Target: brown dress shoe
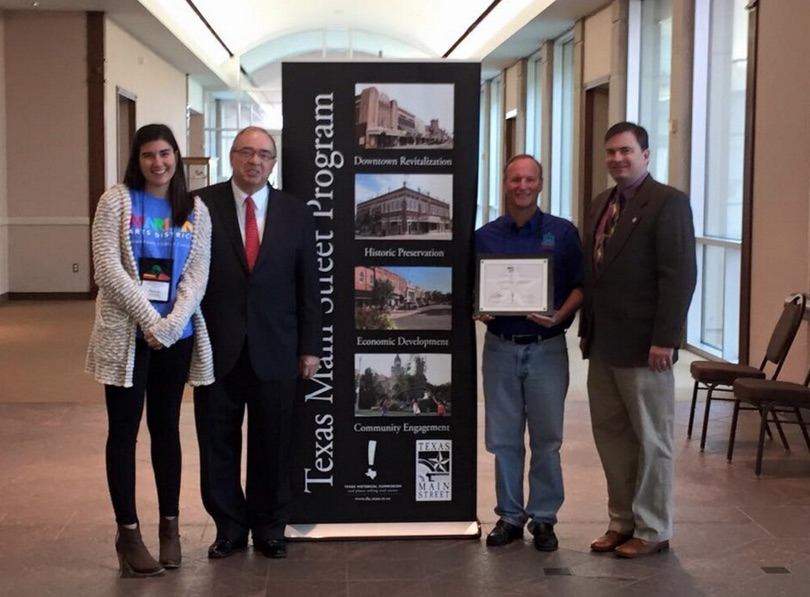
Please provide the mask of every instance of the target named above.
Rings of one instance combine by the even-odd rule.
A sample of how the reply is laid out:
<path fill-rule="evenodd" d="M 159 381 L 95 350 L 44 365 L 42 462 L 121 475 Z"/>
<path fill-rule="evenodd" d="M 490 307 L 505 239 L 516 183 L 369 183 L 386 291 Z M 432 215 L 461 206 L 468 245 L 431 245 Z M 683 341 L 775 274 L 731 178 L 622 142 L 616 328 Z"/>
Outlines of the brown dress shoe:
<path fill-rule="evenodd" d="M 653 542 L 647 541 L 637 538 L 633 538 L 614 550 L 616 555 L 625 558 L 635 558 L 644 557 L 669 550 L 669 541 L 665 540 L 660 542 Z"/>
<path fill-rule="evenodd" d="M 601 553 L 614 551 L 619 546 L 627 542 L 632 539 L 632 535 L 626 534 L 622 534 L 612 530 L 608 530 L 604 535 L 596 539 L 590 544 L 590 548 L 592 551 Z"/>

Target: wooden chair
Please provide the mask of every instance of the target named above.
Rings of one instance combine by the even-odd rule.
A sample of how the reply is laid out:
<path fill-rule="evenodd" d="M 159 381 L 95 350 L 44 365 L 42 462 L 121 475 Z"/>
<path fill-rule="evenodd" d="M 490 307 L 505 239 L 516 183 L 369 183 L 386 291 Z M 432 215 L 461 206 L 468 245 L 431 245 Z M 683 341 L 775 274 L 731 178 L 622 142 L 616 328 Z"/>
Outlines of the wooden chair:
<path fill-rule="evenodd" d="M 810 370 L 802 384 L 781 381 L 758 379 L 740 379 L 735 382 L 733 388 L 736 400 L 732 426 L 733 431 L 736 427 L 736 422 L 741 403 L 747 404 L 760 412 L 760 424 L 755 471 L 757 478 L 761 474 L 764 440 L 769 417 L 777 425 L 785 449 L 790 450 L 781 427 L 782 423 L 800 425 L 807 446 L 810 451 L 810 436 L 807 431 L 810 423 L 803 418 L 802 410 L 810 408 Z M 778 413 L 788 413 L 795 416 L 795 420 L 778 417 Z M 735 438 L 732 432 L 729 449 L 733 450 Z"/>
<path fill-rule="evenodd" d="M 738 401 L 733 395 L 733 383 L 739 379 L 766 379 L 766 367 L 770 362 L 774 368 L 770 380 L 777 379 L 803 318 L 806 301 L 806 296 L 800 292 L 789 297 L 784 304 L 782 312 L 771 335 L 765 354 L 759 367 L 715 361 L 696 361 L 691 364 L 690 370 L 694 383 L 687 433 L 687 437 L 691 437 L 698 393 L 699 389 L 705 391 L 706 395 L 700 444 L 701 451 L 705 450 L 705 444 L 712 400 L 735 401 L 735 414 L 739 409 Z M 733 452 L 733 439 L 736 429 L 736 417 L 732 420 L 731 441 L 726 457 L 731 460 Z M 728 396 L 716 396 L 714 392 L 725 392 Z M 741 407 L 745 410 L 751 410 L 751 407 Z M 766 427 L 766 431 L 770 436 L 770 429 Z M 780 428 L 780 437 L 784 437 Z"/>

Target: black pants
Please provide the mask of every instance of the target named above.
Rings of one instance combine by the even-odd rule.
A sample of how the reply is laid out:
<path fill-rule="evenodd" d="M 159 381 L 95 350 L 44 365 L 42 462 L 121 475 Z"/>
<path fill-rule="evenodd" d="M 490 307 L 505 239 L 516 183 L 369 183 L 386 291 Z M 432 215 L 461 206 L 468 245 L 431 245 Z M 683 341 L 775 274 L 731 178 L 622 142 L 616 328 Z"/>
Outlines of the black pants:
<path fill-rule="evenodd" d="M 135 500 L 135 479 L 136 443 L 145 401 L 147 416 L 147 424 L 151 440 L 151 460 L 155 476 L 160 516 L 178 516 L 182 456 L 179 431 L 179 419 L 182 396 L 189 369 L 193 345 L 193 336 L 179 341 L 171 347 L 152 351 L 143 340 L 137 339 L 132 388 L 104 385 L 108 419 L 108 434 L 106 446 L 106 463 L 108 484 L 117 524 L 133 524 L 138 522 Z"/>
<path fill-rule="evenodd" d="M 283 538 L 285 527 L 290 518 L 292 491 L 291 481 L 292 463 L 291 445 L 299 384 L 297 379 L 263 381 L 258 379 L 250 363 L 246 344 L 233 370 L 212 385 L 194 388 L 195 419 L 200 450 L 201 492 L 204 506 L 216 523 L 218 539 L 245 540 L 251 530 L 255 541 Z M 246 486 L 243 492 L 241 481 L 242 431 L 245 409 L 247 409 L 247 449 Z"/>

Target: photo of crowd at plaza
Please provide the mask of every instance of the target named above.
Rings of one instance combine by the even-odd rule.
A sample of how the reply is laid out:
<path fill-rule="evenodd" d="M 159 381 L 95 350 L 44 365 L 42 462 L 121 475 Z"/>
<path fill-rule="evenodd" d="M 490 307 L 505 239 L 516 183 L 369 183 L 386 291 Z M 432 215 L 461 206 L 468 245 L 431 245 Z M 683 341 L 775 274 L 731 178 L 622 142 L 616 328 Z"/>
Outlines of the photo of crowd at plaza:
<path fill-rule="evenodd" d="M 454 84 L 378 84 L 356 84 L 355 89 L 355 136 L 361 149 L 453 149 L 453 108 Z"/>
<path fill-rule="evenodd" d="M 452 411 L 450 371 L 451 365 L 451 354 L 415 353 L 404 355 L 408 361 L 404 362 L 400 354 L 366 354 L 355 354 L 355 416 L 450 416 Z"/>
<path fill-rule="evenodd" d="M 400 240 L 435 240 L 440 241 L 452 239 L 452 175 L 447 174 L 437 175 L 357 174 L 355 178 L 355 239 L 370 239 L 383 237 Z"/>
<path fill-rule="evenodd" d="M 451 328 L 452 296 L 450 289 L 452 272 L 450 267 L 420 267 L 368 266 L 355 266 L 354 282 L 355 298 L 355 330 L 447 329 Z M 415 279 L 424 280 L 422 284 L 415 284 Z"/>

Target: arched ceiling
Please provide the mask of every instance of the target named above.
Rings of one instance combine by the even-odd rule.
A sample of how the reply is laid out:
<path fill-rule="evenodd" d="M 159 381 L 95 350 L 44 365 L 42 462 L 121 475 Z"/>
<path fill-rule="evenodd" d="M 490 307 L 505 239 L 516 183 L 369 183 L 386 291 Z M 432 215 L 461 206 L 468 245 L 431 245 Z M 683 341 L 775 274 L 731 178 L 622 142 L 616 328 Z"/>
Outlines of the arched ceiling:
<path fill-rule="evenodd" d="M 482 62 L 485 79 L 537 49 L 544 40 L 556 37 L 572 26 L 574 21 L 608 4 L 608 0 L 255 0 L 0 0 L 0 9 L 27 10 L 101 10 L 132 35 L 208 89 L 274 90 L 280 88 L 280 61 L 299 58 L 366 59 L 470 59 Z"/>

